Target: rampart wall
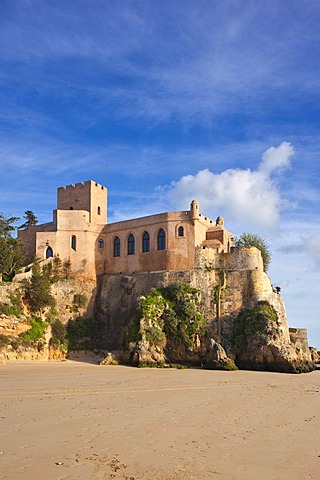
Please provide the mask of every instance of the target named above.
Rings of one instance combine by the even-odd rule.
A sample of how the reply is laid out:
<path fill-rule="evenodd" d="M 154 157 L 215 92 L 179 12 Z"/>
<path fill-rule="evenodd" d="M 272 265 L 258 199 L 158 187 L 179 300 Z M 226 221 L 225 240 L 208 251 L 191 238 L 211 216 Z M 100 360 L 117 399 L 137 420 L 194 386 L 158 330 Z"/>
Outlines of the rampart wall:
<path fill-rule="evenodd" d="M 178 282 L 184 282 L 201 291 L 201 304 L 202 314 L 215 333 L 221 335 L 226 346 L 230 344 L 234 319 L 243 308 L 252 308 L 256 305 L 257 301 L 266 300 L 276 309 L 279 319 L 279 328 L 285 341 L 289 341 L 289 333 L 284 306 L 281 296 L 274 292 L 268 276 L 261 270 L 255 268 L 249 269 L 223 269 L 219 267 L 215 269 L 197 268 L 175 271 L 143 272 L 131 274 L 106 274 L 98 277 L 97 315 L 102 325 L 104 348 L 111 349 L 121 349 L 124 338 L 124 334 L 130 319 L 136 309 L 138 297 L 145 294 L 155 287 L 163 287 Z M 235 257 L 233 261 L 229 260 L 229 265 L 235 266 L 243 255 L 240 251 L 234 253 Z M 222 287 L 220 291 L 220 297 L 219 306 L 217 305 L 215 292 L 218 286 Z M 220 256 L 227 257 L 233 254 L 215 254 Z M 254 255 L 259 264 L 258 256 Z"/>

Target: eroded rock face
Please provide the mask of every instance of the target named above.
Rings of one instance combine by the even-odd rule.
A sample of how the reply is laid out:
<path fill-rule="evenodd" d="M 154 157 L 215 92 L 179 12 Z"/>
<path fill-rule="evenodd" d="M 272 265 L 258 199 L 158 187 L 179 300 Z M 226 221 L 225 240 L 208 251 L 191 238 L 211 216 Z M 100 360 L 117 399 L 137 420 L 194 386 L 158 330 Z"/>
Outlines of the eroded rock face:
<path fill-rule="evenodd" d="M 236 355 L 236 363 L 239 368 L 254 370 L 266 370 L 291 373 L 307 372 L 313 370 L 314 368 L 310 352 L 305 350 L 299 346 L 291 344 L 283 333 L 282 325 L 280 320 L 274 307 L 265 301 L 260 301 L 253 309 L 249 309 L 240 313 L 234 322 L 234 344 Z"/>
<path fill-rule="evenodd" d="M 314 370 L 314 365 L 311 359 L 302 351 L 298 352 L 296 350 L 292 345 L 274 341 L 270 341 L 266 345 L 260 346 L 255 345 L 254 342 L 249 345 L 248 349 L 240 354 L 237 358 L 236 362 L 239 368 L 243 369 L 254 370 L 274 371 L 288 373 L 305 373 Z"/>
<path fill-rule="evenodd" d="M 126 328 L 137 306 L 139 297 L 149 292 L 151 288 L 165 287 L 177 282 L 184 282 L 201 291 L 201 312 L 213 336 L 221 339 L 220 345 L 226 353 L 227 358 L 235 358 L 236 365 L 240 368 L 286 372 L 308 371 L 314 367 L 309 351 L 301 348 L 301 342 L 293 344 L 290 338 L 285 309 L 282 297 L 272 285 L 268 276 L 260 267 L 260 263 L 255 267 L 257 253 L 254 249 L 245 268 L 241 268 L 243 260 L 241 256 L 233 258 L 231 253 L 223 263 L 223 256 L 216 257 L 213 253 L 209 260 L 206 256 L 198 269 L 172 272 L 158 272 L 130 275 L 104 275 L 100 280 L 100 286 L 97 301 L 97 314 L 104 331 L 102 335 L 103 343 L 101 347 L 110 351 L 124 349 Z M 187 349 L 168 343 L 164 352 L 149 345 L 144 341 L 137 348 L 126 353 L 126 358 L 136 363 L 171 362 L 209 365 L 219 368 L 224 364 L 223 355 L 218 345 L 212 344 L 209 349 L 204 339 L 199 344 Z M 241 351 L 236 354 L 233 336 L 234 324 L 239 313 L 244 309 L 252 309 L 262 300 L 273 307 L 277 315 L 276 321 L 265 331 L 265 341 L 261 345 L 261 338 L 257 340 L 254 336 L 248 337 L 246 345 L 241 347 Z M 216 294 L 219 287 L 219 297 L 218 302 Z"/>
<path fill-rule="evenodd" d="M 40 361 L 49 360 L 65 360 L 66 354 L 58 349 L 50 348 L 46 345 L 43 345 L 43 348 L 39 350 L 39 349 L 31 347 L 26 347 L 20 346 L 15 350 L 10 344 L 0 349 L 0 363 L 6 363 L 7 361 L 18 360 L 20 361 L 23 360 L 29 361 L 34 360 L 42 360 Z"/>
<path fill-rule="evenodd" d="M 228 357 L 223 347 L 211 337 L 207 342 L 207 345 L 205 357 L 202 363 L 203 367 L 207 369 L 230 370 L 236 370 L 237 368 L 233 360 Z"/>

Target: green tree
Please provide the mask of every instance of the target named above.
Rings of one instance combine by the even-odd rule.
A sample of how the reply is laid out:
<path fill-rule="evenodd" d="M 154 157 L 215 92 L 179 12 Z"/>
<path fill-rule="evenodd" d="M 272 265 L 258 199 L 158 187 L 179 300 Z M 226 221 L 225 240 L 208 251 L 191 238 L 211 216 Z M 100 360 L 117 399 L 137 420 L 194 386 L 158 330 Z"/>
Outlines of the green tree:
<path fill-rule="evenodd" d="M 7 220 L 1 212 L 0 215 L 0 237 L 3 238 L 7 239 L 12 237 L 12 232 L 16 231 L 16 227 L 12 225 L 14 223 L 20 219 L 19 217 L 9 217 Z"/>
<path fill-rule="evenodd" d="M 55 255 L 53 258 L 53 265 L 52 274 L 53 278 L 55 281 L 62 277 L 62 262 L 59 256 Z"/>
<path fill-rule="evenodd" d="M 32 274 L 30 282 L 26 289 L 25 297 L 29 304 L 31 312 L 37 312 L 47 306 L 53 307 L 55 303 L 55 299 L 51 294 L 51 281 L 50 276 L 45 273 L 47 272 L 42 272 L 38 257 L 35 257 L 32 268 Z"/>
<path fill-rule="evenodd" d="M 30 226 L 33 226 L 37 224 L 38 223 L 38 219 L 33 212 L 34 211 L 29 210 L 25 211 L 25 215 L 23 217 L 26 221 L 22 225 L 17 228 L 19 229 L 26 229 Z"/>
<path fill-rule="evenodd" d="M 25 259 L 25 254 L 24 250 L 23 245 L 19 239 L 13 238 L 12 233 L 17 229 L 12 224 L 18 220 L 18 217 L 11 217 L 6 219 L 3 214 L 0 214 L 0 279 L 4 274 L 7 280 L 11 280 L 13 275 L 16 270 L 20 268 L 23 263 Z"/>
<path fill-rule="evenodd" d="M 71 277 L 72 266 L 71 263 L 70 259 L 68 259 L 63 262 L 63 273 L 65 278 L 68 279 Z"/>
<path fill-rule="evenodd" d="M 263 261 L 264 271 L 267 271 L 271 261 L 271 254 L 268 246 L 263 238 L 256 234 L 248 233 L 243 233 L 240 237 L 236 239 L 235 244 L 236 247 L 243 247 L 247 248 L 251 247 L 255 247 L 261 251 Z"/>

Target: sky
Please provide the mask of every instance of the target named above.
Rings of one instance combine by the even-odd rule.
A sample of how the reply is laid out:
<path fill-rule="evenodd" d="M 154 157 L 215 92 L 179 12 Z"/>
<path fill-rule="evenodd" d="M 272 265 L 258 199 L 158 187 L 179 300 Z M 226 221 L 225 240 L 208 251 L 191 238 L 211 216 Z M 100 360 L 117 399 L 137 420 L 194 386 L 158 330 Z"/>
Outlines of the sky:
<path fill-rule="evenodd" d="M 224 216 L 226 228 L 238 236 L 244 232 L 260 234 L 266 241 L 273 256 L 269 272 L 273 284 L 281 287 L 290 326 L 308 328 L 309 345 L 320 347 L 319 289 L 320 243 L 319 199 L 320 157 L 320 2 L 315 0 L 132 0 L 0 0 L 0 212 L 7 216 L 23 217 L 25 210 L 33 210 L 41 223 L 51 221 L 56 202 L 56 187 L 91 179 L 109 187 L 109 222 L 118 221 L 166 211 L 187 210 L 193 198 L 199 200 L 201 212 L 213 220 L 219 215 Z"/>

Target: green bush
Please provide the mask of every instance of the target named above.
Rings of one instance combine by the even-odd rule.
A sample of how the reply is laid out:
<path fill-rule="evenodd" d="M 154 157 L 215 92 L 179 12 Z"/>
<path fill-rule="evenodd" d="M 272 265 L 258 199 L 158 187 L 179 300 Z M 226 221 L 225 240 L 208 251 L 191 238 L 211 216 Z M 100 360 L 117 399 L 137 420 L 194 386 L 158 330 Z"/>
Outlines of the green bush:
<path fill-rule="evenodd" d="M 248 339 L 254 337 L 256 341 L 262 345 L 265 344 L 268 339 L 271 328 L 276 333 L 278 333 L 277 323 L 278 319 L 277 313 L 273 307 L 266 301 L 261 301 L 252 309 L 245 309 L 241 311 L 236 319 L 235 318 L 233 329 L 233 341 L 235 348 L 239 351 L 246 349 L 248 343 Z"/>
<path fill-rule="evenodd" d="M 183 283 L 177 283 L 161 289 L 153 289 L 146 295 L 140 299 L 140 304 L 132 318 L 128 329 L 127 338 L 127 343 L 134 342 L 138 342 L 143 336 L 152 345 L 160 345 L 169 340 L 175 343 L 187 346 L 193 346 L 195 333 L 200 336 L 204 335 L 206 328 L 205 322 L 199 311 L 199 291 Z"/>
<path fill-rule="evenodd" d="M 69 349 L 74 350 L 90 350 L 95 348 L 98 336 L 99 331 L 97 322 L 95 318 L 88 318 L 80 316 L 74 320 L 70 319 L 66 327 L 67 333 L 66 338 L 68 342 Z"/>
<path fill-rule="evenodd" d="M 51 328 L 52 333 L 52 337 L 54 337 L 62 344 L 64 343 L 66 338 L 67 332 L 66 326 L 59 320 L 57 319 L 52 323 Z"/>
<path fill-rule="evenodd" d="M 40 319 L 36 317 L 32 317 L 28 320 L 32 328 L 23 333 L 19 335 L 20 338 L 27 343 L 33 344 L 44 337 L 48 324 Z"/>
<path fill-rule="evenodd" d="M 73 304 L 79 308 L 84 308 L 86 305 L 87 301 L 87 297 L 85 294 L 79 293 L 77 294 L 75 294 L 73 300 Z"/>
<path fill-rule="evenodd" d="M 11 342 L 11 337 L 1 334 L 0 335 L 0 348 L 5 347 L 5 346 L 10 344 Z"/>
<path fill-rule="evenodd" d="M 2 314 L 8 316 L 14 316 L 18 317 L 21 316 L 21 309 L 14 305 L 2 304 L 0 304 L 0 314 Z"/>
<path fill-rule="evenodd" d="M 51 280 L 50 276 L 45 273 L 41 271 L 41 269 L 38 258 L 35 258 L 33 263 L 32 270 L 32 276 L 30 281 L 26 288 L 25 298 L 29 304 L 30 308 L 32 312 L 37 312 L 48 306 L 53 307 L 55 306 L 55 300 L 51 293 Z"/>

